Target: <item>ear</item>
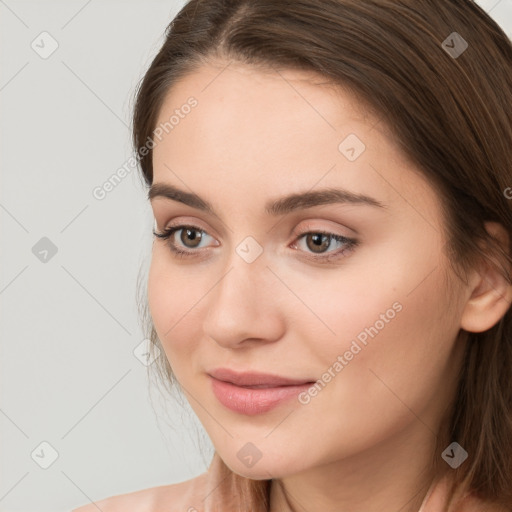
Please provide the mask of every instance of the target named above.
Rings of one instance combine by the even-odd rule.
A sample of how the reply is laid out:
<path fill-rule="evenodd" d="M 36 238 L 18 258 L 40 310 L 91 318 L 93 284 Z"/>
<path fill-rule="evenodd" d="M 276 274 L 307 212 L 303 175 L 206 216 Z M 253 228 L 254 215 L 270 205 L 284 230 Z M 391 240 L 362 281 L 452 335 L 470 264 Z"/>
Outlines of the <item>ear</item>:
<path fill-rule="evenodd" d="M 509 308 L 512 301 L 512 286 L 498 269 L 501 267 L 507 270 L 509 277 L 511 269 L 510 263 L 500 255 L 494 254 L 490 248 L 486 252 L 486 256 L 481 263 L 480 267 L 473 271 L 470 281 L 470 296 L 464 308 L 461 319 L 461 328 L 470 332 L 483 332 L 494 326 L 505 314 Z M 506 254 L 510 254 L 510 241 L 507 233 L 501 224 L 494 222 L 486 222 L 485 226 L 488 232 L 497 239 Z M 497 268 L 492 264 L 498 264 Z"/>

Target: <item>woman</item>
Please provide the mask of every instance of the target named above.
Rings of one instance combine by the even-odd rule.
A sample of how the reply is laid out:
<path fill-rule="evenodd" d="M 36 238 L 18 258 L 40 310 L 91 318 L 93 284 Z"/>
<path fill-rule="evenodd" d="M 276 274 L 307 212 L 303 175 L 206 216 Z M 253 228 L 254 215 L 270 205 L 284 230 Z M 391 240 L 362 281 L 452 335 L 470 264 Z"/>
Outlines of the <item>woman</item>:
<path fill-rule="evenodd" d="M 499 512 L 512 510 L 512 350 L 510 256 L 512 163 L 512 47 L 506 35 L 484 11 L 470 0 L 191 0 L 169 25 L 166 40 L 138 89 L 134 115 L 134 141 L 155 219 L 155 237 L 148 283 L 148 326 L 164 379 L 182 389 L 212 441 L 216 452 L 208 471 L 193 480 L 108 498 L 77 511 L 204 511 Z"/>

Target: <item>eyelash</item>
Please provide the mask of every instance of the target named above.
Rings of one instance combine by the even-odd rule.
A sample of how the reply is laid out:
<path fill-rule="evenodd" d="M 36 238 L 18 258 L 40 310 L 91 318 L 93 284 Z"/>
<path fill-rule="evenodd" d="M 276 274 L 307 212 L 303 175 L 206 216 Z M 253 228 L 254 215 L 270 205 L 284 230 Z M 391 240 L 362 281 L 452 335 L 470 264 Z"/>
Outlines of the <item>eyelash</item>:
<path fill-rule="evenodd" d="M 333 240 L 345 243 L 345 247 L 341 248 L 340 250 L 331 252 L 326 255 L 317 255 L 307 257 L 315 261 L 328 262 L 342 258 L 345 253 L 355 248 L 359 242 L 355 239 L 320 230 L 305 231 L 296 235 L 296 241 L 309 234 L 319 234 L 329 236 Z M 193 225 L 177 225 L 175 226 L 170 226 L 161 233 L 157 233 L 154 229 L 153 234 L 157 237 L 166 241 L 166 244 L 169 248 L 178 258 L 195 257 L 198 251 L 194 250 L 184 250 L 178 248 L 171 238 L 174 233 L 182 229 L 187 228 L 200 232 L 204 234 L 208 234 L 205 230 Z"/>

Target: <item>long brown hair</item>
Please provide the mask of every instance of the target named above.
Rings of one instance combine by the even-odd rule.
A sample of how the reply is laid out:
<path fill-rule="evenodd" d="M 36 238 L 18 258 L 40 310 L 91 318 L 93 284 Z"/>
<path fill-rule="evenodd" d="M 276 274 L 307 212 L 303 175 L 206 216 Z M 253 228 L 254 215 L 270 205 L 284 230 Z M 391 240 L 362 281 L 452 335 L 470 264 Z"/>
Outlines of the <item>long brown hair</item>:
<path fill-rule="evenodd" d="M 137 88 L 133 120 L 133 142 L 146 186 L 153 184 L 152 151 L 140 151 L 152 137 L 164 98 L 174 83 L 215 57 L 270 68 L 288 68 L 315 72 L 352 93 L 388 126 L 402 150 L 437 189 L 443 205 L 448 255 L 455 269 L 462 274 L 485 257 L 482 246 L 500 250 L 484 227 L 484 221 L 498 221 L 512 238 L 512 207 L 505 190 L 512 185 L 512 46 L 508 37 L 484 10 L 471 0 L 190 0 L 167 27 L 165 41 Z M 469 459 L 453 471 L 452 498 L 456 489 L 469 490 L 484 500 L 502 505 L 512 505 L 512 319 L 510 308 L 495 326 L 483 333 L 464 333 L 468 338 L 456 398 L 447 412 L 431 464 L 439 475 L 447 468 L 440 455 L 450 441 L 457 441 L 469 454 Z M 253 481 L 231 473 L 232 481 L 239 485 L 243 498 L 240 510 L 268 510 L 270 481 Z M 158 367 L 161 377 L 171 386 L 175 383 L 171 369 L 162 349 Z M 145 306 L 141 312 L 149 338 L 156 347 L 160 344 L 144 300 Z M 508 270 L 499 269 L 510 283 Z M 502 253 L 508 264 L 510 254 Z"/>

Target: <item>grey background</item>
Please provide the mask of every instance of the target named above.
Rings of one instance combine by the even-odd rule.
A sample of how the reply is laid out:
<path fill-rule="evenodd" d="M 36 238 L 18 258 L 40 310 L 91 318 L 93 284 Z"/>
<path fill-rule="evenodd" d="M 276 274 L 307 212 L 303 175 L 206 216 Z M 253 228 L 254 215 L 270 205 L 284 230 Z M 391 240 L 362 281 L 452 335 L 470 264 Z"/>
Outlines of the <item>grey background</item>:
<path fill-rule="evenodd" d="M 165 0 L 136 1 L 104 0 L 30 1 L 0 0 L 1 48 L 0 86 L 2 147 L 1 152 L 0 222 L 2 237 L 0 271 L 1 332 L 0 361 L 0 512 L 66 512 L 91 500 L 189 479 L 205 470 L 212 448 L 190 409 L 164 397 L 147 376 L 147 367 L 132 353 L 144 338 L 139 322 L 135 298 L 138 272 L 146 277 L 151 251 L 152 213 L 135 168 L 101 201 L 91 192 L 110 178 L 131 156 L 129 126 L 134 88 L 163 41 L 163 31 L 184 2 Z M 508 34 L 512 35 L 512 0 L 484 0 L 479 2 L 503 27 Z M 31 47 L 34 40 L 38 52 L 51 50 L 52 39 L 39 35 L 46 30 L 59 46 L 47 59 Z M 40 467 L 53 453 L 43 442 L 49 443 L 59 456 L 46 470 Z"/>

